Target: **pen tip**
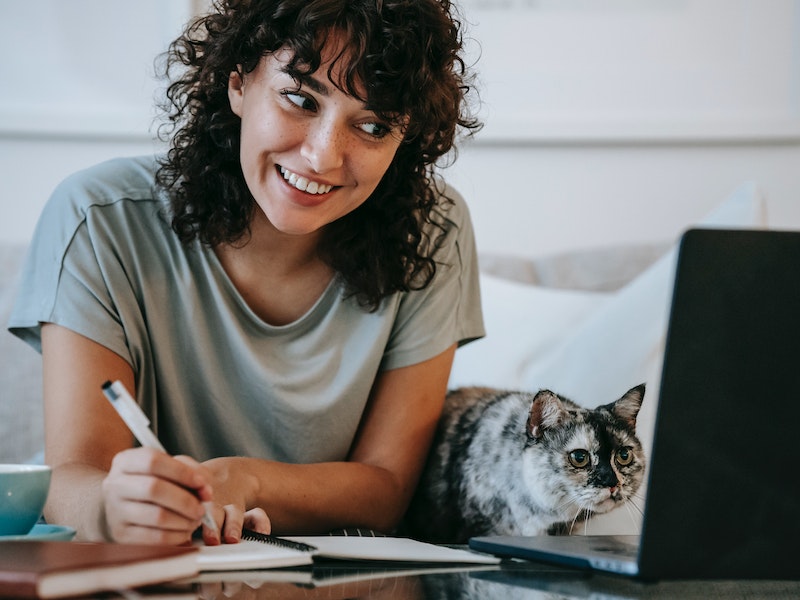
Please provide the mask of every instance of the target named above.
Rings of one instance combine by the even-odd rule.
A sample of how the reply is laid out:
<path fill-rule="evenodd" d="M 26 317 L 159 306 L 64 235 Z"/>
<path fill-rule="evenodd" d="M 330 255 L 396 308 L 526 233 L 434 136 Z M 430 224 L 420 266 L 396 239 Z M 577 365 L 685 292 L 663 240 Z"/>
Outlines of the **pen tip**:
<path fill-rule="evenodd" d="M 109 388 L 112 386 L 112 382 L 110 381 L 105 381 L 102 385 L 102 389 L 104 390 Z"/>

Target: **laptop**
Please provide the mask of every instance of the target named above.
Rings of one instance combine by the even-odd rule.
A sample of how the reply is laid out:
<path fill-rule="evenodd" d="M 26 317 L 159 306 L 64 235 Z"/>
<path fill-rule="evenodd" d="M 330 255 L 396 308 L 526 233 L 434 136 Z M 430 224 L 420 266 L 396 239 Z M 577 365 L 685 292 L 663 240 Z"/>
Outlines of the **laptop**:
<path fill-rule="evenodd" d="M 639 536 L 488 536 L 471 538 L 471 549 L 499 555 L 622 574 L 644 579 L 800 579 L 800 231 L 689 229 L 680 239 L 663 359 L 653 442 L 649 458 L 647 490 L 641 532 Z"/>

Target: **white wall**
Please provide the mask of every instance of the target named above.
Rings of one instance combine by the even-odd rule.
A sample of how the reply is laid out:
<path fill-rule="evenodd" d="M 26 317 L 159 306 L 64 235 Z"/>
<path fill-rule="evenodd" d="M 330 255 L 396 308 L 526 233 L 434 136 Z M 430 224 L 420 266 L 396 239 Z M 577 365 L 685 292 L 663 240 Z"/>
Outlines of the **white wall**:
<path fill-rule="evenodd" d="M 540 254 L 581 247 L 669 239 L 703 216 L 744 180 L 757 179 L 766 197 L 771 226 L 800 229 L 800 1 L 791 0 L 461 0 L 471 27 L 473 56 L 478 56 L 486 130 L 464 150 L 451 178 L 470 199 L 480 247 L 485 251 Z"/>
<path fill-rule="evenodd" d="M 510 147 L 477 144 L 462 153 L 458 167 L 453 169 L 450 178 L 470 202 L 479 247 L 482 251 L 530 256 L 569 250 L 633 243 L 671 240 L 689 225 L 699 220 L 745 180 L 758 181 L 767 201 L 767 220 L 772 227 L 800 229 L 800 144 L 764 144 L 751 145 L 649 145 L 551 146 L 521 145 Z"/>
<path fill-rule="evenodd" d="M 458 161 L 445 175 L 469 198 L 481 250 L 531 255 L 602 245 L 668 239 L 706 213 L 744 180 L 757 179 L 767 197 L 771 225 L 800 230 L 800 0 L 462 0 L 472 36 L 480 42 L 482 113 L 488 125 L 478 137 L 463 146 Z M 55 184 L 68 173 L 112 156 L 148 152 L 157 147 L 150 129 L 153 97 L 152 62 L 193 8 L 190 0 L 70 0 L 0 0 L 0 205 L 0 240 L 26 241 L 30 236 L 40 209 Z"/>

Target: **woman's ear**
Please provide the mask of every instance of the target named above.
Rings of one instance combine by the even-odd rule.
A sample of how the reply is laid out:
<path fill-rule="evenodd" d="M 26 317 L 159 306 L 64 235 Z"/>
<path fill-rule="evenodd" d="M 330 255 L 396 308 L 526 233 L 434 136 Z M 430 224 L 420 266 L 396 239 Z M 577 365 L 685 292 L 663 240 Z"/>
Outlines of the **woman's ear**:
<path fill-rule="evenodd" d="M 243 88 L 244 84 L 242 74 L 238 71 L 232 71 L 229 77 L 228 86 L 228 96 L 232 112 L 241 118 L 241 111 L 243 100 Z"/>

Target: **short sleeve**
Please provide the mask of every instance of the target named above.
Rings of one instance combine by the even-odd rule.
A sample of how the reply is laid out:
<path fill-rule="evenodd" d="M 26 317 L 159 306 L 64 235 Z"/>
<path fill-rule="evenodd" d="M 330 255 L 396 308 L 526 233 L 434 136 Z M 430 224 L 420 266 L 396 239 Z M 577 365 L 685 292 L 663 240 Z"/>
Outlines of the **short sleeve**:
<path fill-rule="evenodd" d="M 41 353 L 41 323 L 56 323 L 93 340 L 131 361 L 116 302 L 109 292 L 111 277 L 117 287 L 125 283 L 125 277 L 113 251 L 114 232 L 92 225 L 93 215 L 102 210 L 114 210 L 122 194 L 112 195 L 110 182 L 123 190 L 148 163 L 108 162 L 94 169 L 76 173 L 68 178 L 57 187 L 42 212 L 25 263 L 17 297 L 8 325 L 10 331 Z M 123 170 L 121 166 L 133 164 L 134 169 Z"/>

